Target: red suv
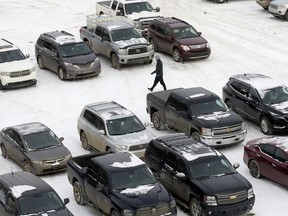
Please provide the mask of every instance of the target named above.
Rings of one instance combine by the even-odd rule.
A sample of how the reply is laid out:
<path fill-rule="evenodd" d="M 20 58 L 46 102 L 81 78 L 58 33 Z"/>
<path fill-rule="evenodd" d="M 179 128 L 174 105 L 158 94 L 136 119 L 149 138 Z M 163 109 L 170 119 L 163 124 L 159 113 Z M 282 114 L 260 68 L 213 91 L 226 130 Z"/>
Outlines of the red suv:
<path fill-rule="evenodd" d="M 148 30 L 148 39 L 153 46 L 155 51 L 162 51 L 173 55 L 173 59 L 177 62 L 184 60 L 199 58 L 208 58 L 211 52 L 209 44 L 206 39 L 201 36 L 201 32 L 196 31 L 195 28 L 186 22 L 176 18 L 172 17 L 168 17 L 166 18 L 161 18 L 153 20 L 150 24 Z"/>

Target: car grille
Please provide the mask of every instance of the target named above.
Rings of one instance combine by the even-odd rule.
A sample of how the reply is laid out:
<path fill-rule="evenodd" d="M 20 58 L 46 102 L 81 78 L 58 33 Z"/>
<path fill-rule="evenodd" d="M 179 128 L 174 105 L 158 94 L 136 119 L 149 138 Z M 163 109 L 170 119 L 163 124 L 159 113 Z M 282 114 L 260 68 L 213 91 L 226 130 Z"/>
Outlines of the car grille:
<path fill-rule="evenodd" d="M 172 211 L 171 210 L 170 205 L 167 203 L 161 203 L 163 204 L 159 204 L 153 207 L 143 207 L 136 210 L 136 216 L 158 216 L 167 214 Z"/>
<path fill-rule="evenodd" d="M 146 21 L 141 21 L 141 29 L 147 29 L 152 21 L 153 20 L 144 20 Z"/>
<path fill-rule="evenodd" d="M 80 67 L 80 69 L 84 69 L 91 68 L 91 62 L 84 64 L 78 64 L 76 65 Z"/>
<path fill-rule="evenodd" d="M 30 75 L 30 71 L 28 70 L 22 70 L 24 71 L 11 72 L 10 75 L 11 78 L 16 77 L 18 77 Z"/>
<path fill-rule="evenodd" d="M 229 127 L 215 128 L 213 128 L 213 135 L 215 136 L 220 135 L 224 135 L 231 134 L 231 135 L 242 131 L 242 127 L 241 124 L 237 124 L 239 125 L 234 125 Z"/>
<path fill-rule="evenodd" d="M 136 47 L 128 48 L 128 55 L 139 54 L 139 53 L 143 53 L 147 52 L 147 47 L 146 46 L 142 47 L 144 46 L 140 47 Z"/>
<path fill-rule="evenodd" d="M 236 203 L 246 200 L 248 198 L 248 194 L 247 190 L 243 190 L 245 191 L 235 192 L 237 193 L 225 194 L 217 195 L 218 203 L 219 205 L 223 205 Z"/>
<path fill-rule="evenodd" d="M 60 158 L 60 159 L 45 161 L 44 162 L 45 165 L 51 165 L 51 166 L 56 163 L 59 163 L 60 164 L 64 162 L 65 158 Z"/>
<path fill-rule="evenodd" d="M 199 44 L 197 45 L 190 45 L 189 48 L 192 49 L 199 49 L 206 48 L 206 44 Z"/>
<path fill-rule="evenodd" d="M 129 149 L 129 151 L 134 151 L 146 149 L 146 148 L 148 144 L 146 143 L 147 144 L 142 144 L 131 146 Z"/>

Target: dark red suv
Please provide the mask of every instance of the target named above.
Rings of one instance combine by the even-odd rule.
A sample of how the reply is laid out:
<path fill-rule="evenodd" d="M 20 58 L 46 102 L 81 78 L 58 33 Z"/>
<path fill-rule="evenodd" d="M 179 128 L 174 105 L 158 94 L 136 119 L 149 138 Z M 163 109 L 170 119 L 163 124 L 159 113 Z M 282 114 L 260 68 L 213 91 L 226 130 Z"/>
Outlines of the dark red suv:
<path fill-rule="evenodd" d="M 186 22 L 176 18 L 172 17 L 165 18 L 161 18 L 153 20 L 150 24 L 148 30 L 148 39 L 153 46 L 155 51 L 162 51 L 173 55 L 174 60 L 177 62 L 184 60 L 199 58 L 205 58 L 209 57 L 211 52 L 209 44 L 206 39 L 201 36 L 201 32 L 196 31 L 195 28 Z"/>

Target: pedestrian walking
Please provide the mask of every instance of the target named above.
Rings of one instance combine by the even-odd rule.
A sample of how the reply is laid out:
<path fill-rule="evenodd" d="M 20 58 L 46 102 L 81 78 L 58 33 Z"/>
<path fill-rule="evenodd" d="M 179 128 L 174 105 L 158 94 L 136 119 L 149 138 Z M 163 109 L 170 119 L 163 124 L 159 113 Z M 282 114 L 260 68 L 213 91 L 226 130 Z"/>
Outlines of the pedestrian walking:
<path fill-rule="evenodd" d="M 156 76 L 155 77 L 153 86 L 150 88 L 147 89 L 150 90 L 152 92 L 155 87 L 158 83 L 159 81 L 162 86 L 163 86 L 164 90 L 166 90 L 166 86 L 163 79 L 163 65 L 159 55 L 155 55 L 155 59 L 157 60 L 156 67 L 155 71 L 154 70 L 151 74 L 152 76 L 155 72 L 156 73 Z"/>

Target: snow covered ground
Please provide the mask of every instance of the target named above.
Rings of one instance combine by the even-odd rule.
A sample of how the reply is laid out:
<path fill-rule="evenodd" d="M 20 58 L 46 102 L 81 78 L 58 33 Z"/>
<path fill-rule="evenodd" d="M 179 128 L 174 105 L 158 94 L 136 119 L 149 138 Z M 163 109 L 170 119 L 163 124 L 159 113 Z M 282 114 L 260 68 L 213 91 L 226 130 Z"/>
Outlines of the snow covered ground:
<path fill-rule="evenodd" d="M 154 6 L 160 6 L 162 13 L 168 16 L 174 16 L 185 20 L 192 24 L 210 42 L 212 53 L 208 59 L 179 63 L 174 62 L 171 56 L 160 53 L 164 66 L 164 79 L 168 88 L 201 86 L 221 95 L 223 86 L 231 75 L 239 73 L 262 73 L 273 77 L 288 85 L 288 78 L 287 74 L 288 62 L 287 58 L 288 54 L 288 22 L 275 18 L 262 8 L 253 0 L 231 0 L 227 3 L 219 4 L 209 0 L 150 0 Z M 38 83 L 36 87 L 0 92 L 0 129 L 7 126 L 28 122 L 39 121 L 50 127 L 57 135 L 65 138 L 64 143 L 71 151 L 74 156 L 87 153 L 81 146 L 76 126 L 78 116 L 84 105 L 93 102 L 104 100 L 114 100 L 132 110 L 144 122 L 149 122 L 149 117 L 146 112 L 146 100 L 147 88 L 152 85 L 154 77 L 149 74 L 155 69 L 155 61 L 150 65 L 141 65 L 127 66 L 118 71 L 112 68 L 109 60 L 101 56 L 102 72 L 99 77 L 76 81 L 61 81 L 55 73 L 37 68 L 38 76 Z M 7 39 L 16 44 L 26 53 L 30 54 L 31 61 L 36 65 L 34 50 L 34 45 L 40 33 L 56 30 L 65 30 L 79 37 L 79 28 L 86 23 L 86 15 L 95 13 L 95 0 L 12 0 L 0 0 L 0 36 Z M 221 150 L 233 164 L 238 161 L 241 165 L 238 171 L 242 174 L 252 183 L 256 197 L 256 202 L 252 212 L 262 216 L 276 215 L 281 216 L 287 215 L 288 209 L 287 201 L 288 197 L 287 189 L 267 179 L 253 179 L 242 160 L 244 143 Z M 62 198 L 69 197 L 70 201 L 68 208 L 77 216 L 102 215 L 90 206 L 78 206 L 74 200 L 72 188 L 67 179 L 66 173 L 59 173 L 42 177 L 55 188 Z M 0 174 L 20 169 L 14 162 L 0 158 Z M 248 134 L 246 141 L 263 135 L 257 125 L 247 122 Z M 152 133 L 160 135 L 170 131 L 157 132 L 153 127 L 148 126 Z M 187 212 L 179 207 L 178 215 L 187 215 Z M 162 86 L 158 85 L 154 90 L 162 90 Z"/>

